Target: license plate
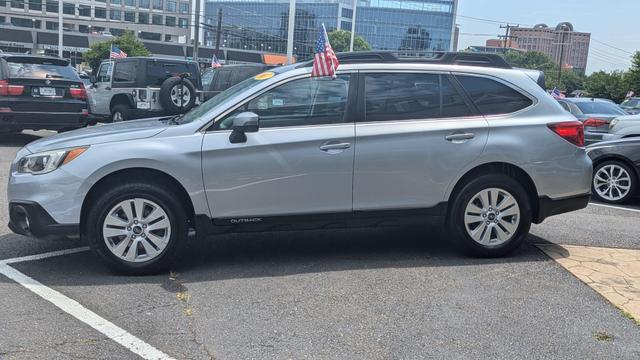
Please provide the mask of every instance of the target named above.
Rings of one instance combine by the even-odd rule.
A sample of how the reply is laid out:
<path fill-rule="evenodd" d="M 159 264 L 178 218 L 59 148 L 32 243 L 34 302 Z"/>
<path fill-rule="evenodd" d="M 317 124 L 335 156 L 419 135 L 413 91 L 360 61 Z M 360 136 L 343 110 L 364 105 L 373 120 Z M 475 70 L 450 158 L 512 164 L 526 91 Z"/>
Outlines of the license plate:
<path fill-rule="evenodd" d="M 148 109 L 150 108 L 150 104 L 146 102 L 138 102 L 137 104 L 137 108 L 140 109 Z"/>
<path fill-rule="evenodd" d="M 40 95 L 43 96 L 56 96 L 56 92 L 55 88 L 45 87 L 40 87 L 39 90 Z"/>

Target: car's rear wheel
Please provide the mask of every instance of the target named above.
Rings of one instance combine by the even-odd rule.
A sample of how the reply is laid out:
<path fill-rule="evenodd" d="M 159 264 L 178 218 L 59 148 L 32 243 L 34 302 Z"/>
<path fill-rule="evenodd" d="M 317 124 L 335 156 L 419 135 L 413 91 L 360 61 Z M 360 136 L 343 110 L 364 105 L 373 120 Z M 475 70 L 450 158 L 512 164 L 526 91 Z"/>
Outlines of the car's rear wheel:
<path fill-rule="evenodd" d="M 187 218 L 183 205 L 173 197 L 169 196 L 172 192 L 163 186 L 154 184 L 130 183 L 113 188 L 107 191 L 95 201 L 86 218 L 86 235 L 93 249 L 106 260 L 108 265 L 117 272 L 129 274 L 144 274 L 155 273 L 166 270 L 172 265 L 176 256 L 185 245 L 188 231 Z"/>
<path fill-rule="evenodd" d="M 128 105 L 124 104 L 118 104 L 113 107 L 113 108 L 111 112 L 111 118 L 112 122 L 119 122 L 129 120 L 130 116 L 130 108 Z"/>
<path fill-rule="evenodd" d="M 515 180 L 505 175 L 499 174 L 488 174 L 471 180 L 462 187 L 454 196 L 448 222 L 449 231 L 468 254 L 475 256 L 484 257 L 497 257 L 506 255 L 520 246 L 526 239 L 532 220 L 530 201 L 524 188 Z"/>
<path fill-rule="evenodd" d="M 632 168 L 622 162 L 615 160 L 609 160 L 597 165 L 594 170 L 592 185 L 592 194 L 600 201 L 617 204 L 624 203 L 632 198 L 638 185 L 638 181 Z"/>

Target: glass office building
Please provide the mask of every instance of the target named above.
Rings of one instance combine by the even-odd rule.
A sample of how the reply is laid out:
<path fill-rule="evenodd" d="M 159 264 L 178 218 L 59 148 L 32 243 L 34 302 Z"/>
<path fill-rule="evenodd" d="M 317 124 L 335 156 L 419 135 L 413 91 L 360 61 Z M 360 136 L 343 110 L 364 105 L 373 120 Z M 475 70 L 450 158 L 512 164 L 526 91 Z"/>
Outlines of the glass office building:
<path fill-rule="evenodd" d="M 425 53 L 431 51 L 449 51 L 452 46 L 457 0 L 360 0 L 356 8 L 356 34 L 362 36 L 374 49 L 399 51 L 408 55 Z M 253 1 L 205 0 L 205 12 L 203 38 L 204 45 L 215 47 L 217 39 L 216 32 L 219 11 L 222 11 L 222 30 L 220 34 L 220 48 L 248 50 L 272 53 L 285 53 L 287 48 L 289 0 L 261 0 Z M 349 0 L 297 0 L 294 33 L 294 54 L 300 59 L 308 58 L 312 54 L 320 25 L 324 23 L 328 31 L 339 29 L 351 30 L 353 15 L 353 2 Z"/>

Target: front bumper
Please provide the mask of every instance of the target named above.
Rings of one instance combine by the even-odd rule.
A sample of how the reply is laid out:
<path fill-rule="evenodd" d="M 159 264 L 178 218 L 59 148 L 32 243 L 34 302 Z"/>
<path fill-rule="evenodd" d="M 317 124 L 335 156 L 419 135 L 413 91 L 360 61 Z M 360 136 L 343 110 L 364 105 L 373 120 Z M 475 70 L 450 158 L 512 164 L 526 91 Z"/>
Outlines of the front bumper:
<path fill-rule="evenodd" d="M 538 211 L 534 218 L 534 223 L 539 224 L 543 222 L 548 217 L 578 210 L 586 208 L 590 200 L 591 194 L 585 194 L 583 195 L 575 196 L 559 199 L 554 199 L 544 196 L 539 198 L 539 204 Z"/>
<path fill-rule="evenodd" d="M 80 228 L 78 224 L 58 224 L 37 202 L 31 202 L 23 201 L 21 202 L 11 202 L 9 205 L 9 211 L 10 221 L 8 225 L 11 231 L 17 234 L 44 239 L 66 237 L 78 237 L 80 232 Z"/>

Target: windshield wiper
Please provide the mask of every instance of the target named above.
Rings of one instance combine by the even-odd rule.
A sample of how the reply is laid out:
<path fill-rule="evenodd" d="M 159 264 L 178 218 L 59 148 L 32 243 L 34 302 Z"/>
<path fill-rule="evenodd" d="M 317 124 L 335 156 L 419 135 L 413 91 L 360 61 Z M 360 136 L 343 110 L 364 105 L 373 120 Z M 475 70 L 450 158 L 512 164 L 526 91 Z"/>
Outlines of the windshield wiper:
<path fill-rule="evenodd" d="M 180 114 L 170 117 L 168 123 L 171 124 L 179 125 L 180 123 L 180 119 L 186 114 Z"/>

